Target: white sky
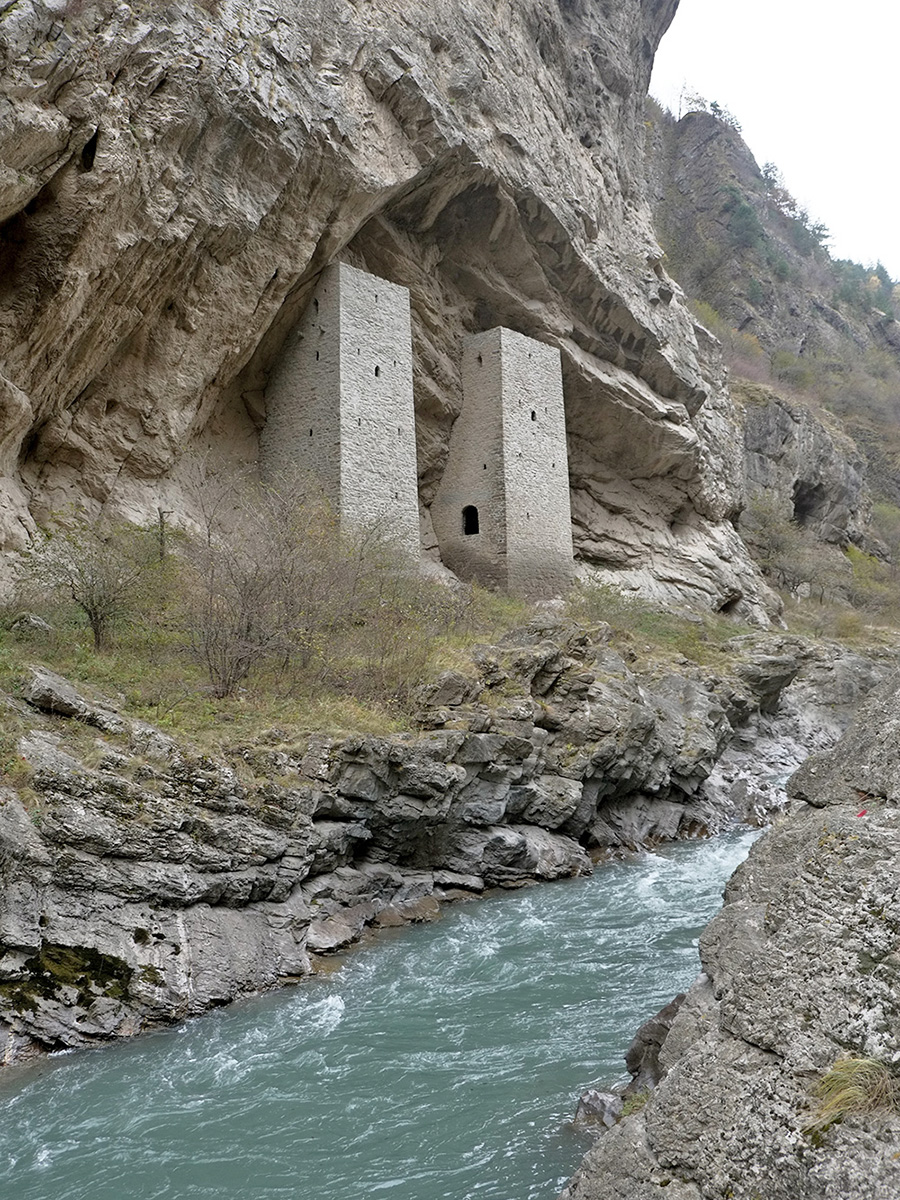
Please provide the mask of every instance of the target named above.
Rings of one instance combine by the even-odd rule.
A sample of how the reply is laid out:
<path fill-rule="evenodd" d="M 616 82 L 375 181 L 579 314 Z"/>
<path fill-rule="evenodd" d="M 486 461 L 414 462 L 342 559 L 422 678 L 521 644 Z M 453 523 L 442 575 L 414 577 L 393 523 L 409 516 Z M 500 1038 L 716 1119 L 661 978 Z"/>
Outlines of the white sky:
<path fill-rule="evenodd" d="M 742 125 L 743 136 L 760 165 L 772 161 L 781 169 L 787 189 L 831 232 L 831 255 L 870 264 L 880 259 L 896 281 L 900 276 L 900 0 L 856 0 L 850 5 L 832 0 L 683 0 L 659 48 L 650 93 L 678 116 L 679 94 L 684 87 L 726 107 Z"/>

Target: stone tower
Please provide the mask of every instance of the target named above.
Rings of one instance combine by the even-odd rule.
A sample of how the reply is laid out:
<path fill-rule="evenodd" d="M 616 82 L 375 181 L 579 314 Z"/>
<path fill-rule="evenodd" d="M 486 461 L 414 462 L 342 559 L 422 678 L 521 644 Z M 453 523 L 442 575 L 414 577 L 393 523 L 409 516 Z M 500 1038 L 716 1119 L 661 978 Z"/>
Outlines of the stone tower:
<path fill-rule="evenodd" d="M 508 329 L 497 328 L 466 339 L 462 366 L 463 408 L 452 429 L 448 464 L 430 512 L 443 561 L 460 576 L 531 596 L 558 595 L 572 583 L 574 571 L 565 423 L 559 351 Z"/>
<path fill-rule="evenodd" d="M 315 479 L 336 511 L 344 528 L 378 527 L 407 555 L 418 560 L 420 548 L 409 290 L 339 262 L 324 270 L 309 308 L 288 341 L 266 387 L 267 422 L 260 441 L 260 466 L 263 476 L 273 484 Z"/>

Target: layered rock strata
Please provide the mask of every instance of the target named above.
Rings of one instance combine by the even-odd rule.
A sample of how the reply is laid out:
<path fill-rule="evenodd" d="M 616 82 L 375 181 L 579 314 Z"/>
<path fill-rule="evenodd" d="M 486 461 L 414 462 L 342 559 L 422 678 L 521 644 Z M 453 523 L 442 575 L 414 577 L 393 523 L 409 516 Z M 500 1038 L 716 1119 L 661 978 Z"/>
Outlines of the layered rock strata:
<path fill-rule="evenodd" d="M 624 1118 L 599 1140 L 564 1193 L 565 1200 L 648 1200 L 662 1195 L 687 1200 L 885 1200 L 900 1193 L 900 1116 L 895 1108 L 858 1093 L 822 1119 L 815 1087 L 840 1057 L 873 1058 L 895 1076 L 900 1068 L 898 852 L 900 848 L 899 677 L 894 676 L 871 693 L 844 739 L 832 751 L 810 758 L 789 783 L 796 807 L 755 845 L 726 888 L 725 906 L 700 938 L 703 972 L 683 1000 L 657 1053 L 659 1082 L 640 1111 Z"/>
<path fill-rule="evenodd" d="M 643 99 L 656 46 L 678 0 L 494 4 L 478 0 L 406 3 L 218 4 L 24 0 L 5 9 L 0 27 L 0 354 L 2 381 L 0 544 L 19 549 L 37 522 L 70 503 L 146 520 L 159 510 L 191 518 L 191 449 L 253 464 L 266 414 L 266 383 L 324 268 L 338 259 L 410 289 L 419 479 L 424 545 L 434 550 L 428 511 L 446 462 L 450 428 L 460 409 L 463 336 L 502 326 L 561 349 L 576 549 L 583 559 L 631 584 L 715 608 L 731 604 L 763 623 L 768 597 L 732 524 L 742 502 L 739 435 L 714 344 L 694 322 L 662 267 L 643 194 Z"/>
<path fill-rule="evenodd" d="M 0 802 L 0 1025 L 6 1062 L 36 1051 L 133 1033 L 310 973 L 311 957 L 347 946 L 366 929 L 433 917 L 441 900 L 589 871 L 591 854 L 712 830 L 727 820 L 777 804 L 777 795 L 748 790 L 737 763 L 712 787 L 707 785 L 716 762 L 741 728 L 746 746 L 759 722 L 771 721 L 780 697 L 800 746 L 803 689 L 815 675 L 843 679 L 847 704 L 885 669 L 784 638 L 737 641 L 718 674 L 690 665 L 638 675 L 609 644 L 609 631 L 558 624 L 529 626 L 496 647 L 481 647 L 470 675 L 449 673 L 422 691 L 421 723 L 431 730 L 390 738 L 310 736 L 296 740 L 277 729 L 214 760 L 180 746 L 156 729 L 89 700 L 51 673 L 36 669 L 20 700 L 7 699 L 7 724 L 18 723 L 19 790 L 5 787 Z M 807 710 L 809 732 L 820 722 Z M 840 689 L 821 703 L 831 709 Z"/>

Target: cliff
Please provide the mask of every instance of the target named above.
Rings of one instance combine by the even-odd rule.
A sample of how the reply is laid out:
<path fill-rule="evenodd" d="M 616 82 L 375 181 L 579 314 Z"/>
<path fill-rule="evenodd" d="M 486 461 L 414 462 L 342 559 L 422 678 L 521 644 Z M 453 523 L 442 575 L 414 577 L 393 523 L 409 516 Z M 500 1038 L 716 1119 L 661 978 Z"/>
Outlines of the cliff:
<path fill-rule="evenodd" d="M 834 259 L 827 250 L 827 230 L 813 221 L 789 195 L 773 163 L 760 168 L 734 122 L 706 111 L 691 111 L 679 120 L 648 102 L 648 187 L 656 228 L 667 255 L 666 265 L 693 300 L 707 305 L 704 312 L 726 344 L 726 353 L 736 374 L 771 385 L 791 402 L 832 410 L 855 441 L 850 457 L 866 461 L 866 472 L 878 498 L 896 505 L 900 496 L 896 434 L 900 388 L 900 324 L 897 320 L 897 291 L 885 269 Z M 864 540 L 858 519 L 845 527 L 843 536 L 858 543 Z"/>
<path fill-rule="evenodd" d="M 410 4 L 202 4 L 21 3 L 3 9 L 0 149 L 2 429 L 2 546 L 22 548 L 35 525 L 68 504 L 146 519 L 161 509 L 188 521 L 193 510 L 185 462 L 194 451 L 254 464 L 265 415 L 265 384 L 324 267 L 337 258 L 409 288 L 412 308 L 419 487 L 424 547 L 435 553 L 428 510 L 445 466 L 450 428 L 459 411 L 461 339 L 501 324 L 562 351 L 576 551 L 588 565 L 663 597 L 734 609 L 763 622 L 766 594 L 732 523 L 742 504 L 741 449 L 716 347 L 684 306 L 664 270 L 643 193 L 643 100 L 656 44 L 675 12 L 676 0 L 630 0 L 626 3 Z"/>
<path fill-rule="evenodd" d="M 760 500 L 822 543 L 844 547 L 848 545 L 867 546 L 872 542 L 872 499 L 867 482 L 867 457 L 832 415 L 786 397 L 766 385 L 734 379 L 730 391 L 741 407 L 744 438 L 744 469 L 748 501 Z M 747 538 L 746 521 L 740 527 Z"/>
<path fill-rule="evenodd" d="M 678 120 L 651 104 L 648 142 L 650 203 L 673 270 L 689 294 L 712 305 L 740 331 L 755 336 L 768 351 L 785 351 L 811 360 L 819 356 L 843 357 L 850 346 L 864 350 L 896 351 L 900 345 L 900 326 L 893 317 L 890 288 L 874 268 L 833 260 L 827 249 L 827 229 L 814 223 L 787 192 L 773 163 L 760 168 L 735 123 L 705 111 L 691 111 Z"/>
<path fill-rule="evenodd" d="M 894 676 L 876 689 L 861 707 L 848 733 L 832 752 L 811 757 L 789 781 L 795 807 L 757 843 L 726 889 L 725 906 L 700 938 L 703 972 L 680 1005 L 658 1052 L 659 1082 L 644 1107 L 602 1136 L 563 1195 L 568 1200 L 614 1196 L 637 1200 L 664 1193 L 682 1200 L 756 1200 L 884 1200 L 900 1191 L 900 1117 L 889 1085 L 881 1097 L 854 1080 L 856 1091 L 839 1090 L 835 1105 L 823 1110 L 823 1084 L 840 1060 L 858 1059 L 889 1081 L 896 1077 L 900 1056 L 897 980 L 898 878 L 898 680 Z"/>

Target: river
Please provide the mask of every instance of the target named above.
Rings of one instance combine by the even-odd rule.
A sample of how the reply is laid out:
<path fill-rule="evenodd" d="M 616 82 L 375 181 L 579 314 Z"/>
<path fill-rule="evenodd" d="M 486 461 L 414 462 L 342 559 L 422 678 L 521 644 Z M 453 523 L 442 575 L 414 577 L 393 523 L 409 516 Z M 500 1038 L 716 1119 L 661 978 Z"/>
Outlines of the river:
<path fill-rule="evenodd" d="M 681 843 L 622 862 L 600 865 L 591 878 L 547 884 L 451 906 L 437 923 L 390 932 L 348 956 L 337 972 L 122 1045 L 57 1055 L 0 1081 L 0 1199 L 5 1200 L 394 1200 L 552 1200 L 587 1148 L 569 1125 L 581 1089 L 623 1078 L 622 1056 L 637 1026 L 688 985 L 698 970 L 697 936 L 719 905 L 724 881 L 746 854 L 755 832 L 735 831 L 713 840 Z"/>

